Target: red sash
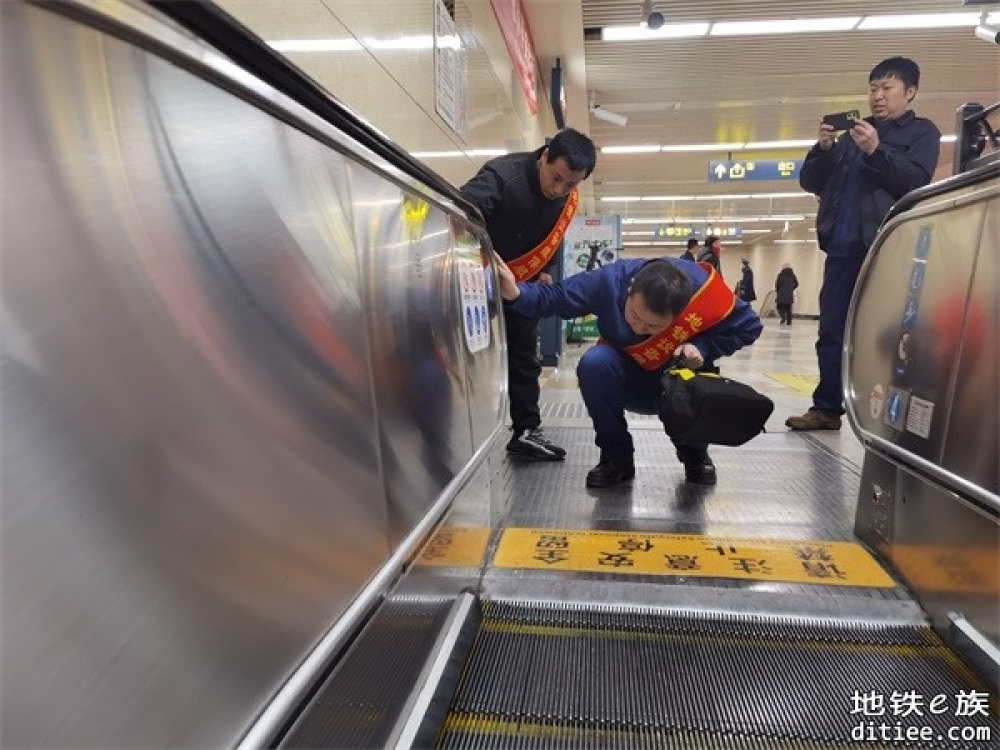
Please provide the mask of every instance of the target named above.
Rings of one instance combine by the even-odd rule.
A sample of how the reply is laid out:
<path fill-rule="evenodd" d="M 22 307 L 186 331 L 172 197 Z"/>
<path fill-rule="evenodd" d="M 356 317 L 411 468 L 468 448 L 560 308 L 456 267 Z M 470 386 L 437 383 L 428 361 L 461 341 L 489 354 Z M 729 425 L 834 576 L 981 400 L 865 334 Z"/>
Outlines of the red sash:
<path fill-rule="evenodd" d="M 717 271 L 708 263 L 698 262 L 709 274 L 708 279 L 694 294 L 688 304 L 672 323 L 663 331 L 643 341 L 623 349 L 644 369 L 655 370 L 666 364 L 672 356 L 675 349 L 692 337 L 710 328 L 727 317 L 735 306 L 736 298 Z"/>
<path fill-rule="evenodd" d="M 579 203 L 579 190 L 575 187 L 570 193 L 562 211 L 549 235 L 537 246 L 525 254 L 507 263 L 518 282 L 526 281 L 539 273 L 551 260 L 555 254 L 576 211 Z"/>

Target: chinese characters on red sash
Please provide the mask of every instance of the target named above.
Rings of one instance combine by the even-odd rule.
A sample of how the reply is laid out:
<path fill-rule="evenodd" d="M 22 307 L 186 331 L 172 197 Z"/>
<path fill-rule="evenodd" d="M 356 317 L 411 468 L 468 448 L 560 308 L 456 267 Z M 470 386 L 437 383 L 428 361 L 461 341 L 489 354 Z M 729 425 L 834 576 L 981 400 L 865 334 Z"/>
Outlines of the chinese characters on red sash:
<path fill-rule="evenodd" d="M 507 263 L 514 275 L 517 282 L 525 281 L 537 275 L 551 260 L 555 254 L 572 219 L 576 212 L 579 202 L 579 191 L 575 187 L 570 193 L 564 206 L 553 228 L 545 239 L 537 246 L 527 253 Z"/>
<path fill-rule="evenodd" d="M 668 362 L 676 348 L 694 336 L 710 328 L 725 318 L 734 309 L 736 297 L 726 285 L 720 274 L 708 263 L 698 263 L 710 273 L 708 279 L 694 294 L 686 307 L 667 328 L 645 340 L 623 349 L 642 367 L 648 370 L 656 370 Z"/>

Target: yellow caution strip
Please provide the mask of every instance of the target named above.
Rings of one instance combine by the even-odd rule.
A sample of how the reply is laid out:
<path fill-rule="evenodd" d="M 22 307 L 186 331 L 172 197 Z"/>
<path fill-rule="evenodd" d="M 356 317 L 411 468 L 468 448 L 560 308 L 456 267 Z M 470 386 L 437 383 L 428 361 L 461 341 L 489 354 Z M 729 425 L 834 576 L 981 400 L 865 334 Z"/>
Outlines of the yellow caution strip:
<path fill-rule="evenodd" d="M 768 377 L 804 395 L 811 395 L 814 391 L 819 381 L 818 376 L 786 373 L 767 373 Z"/>
<path fill-rule="evenodd" d="M 421 565 L 459 567 L 479 567 L 483 562 L 484 556 L 490 536 L 491 529 L 487 527 L 443 527 L 435 533 L 417 559 L 416 564 Z"/>
<path fill-rule="evenodd" d="M 849 586 L 893 588 L 895 584 L 874 558 L 857 543 L 813 540 L 803 541 L 768 540 L 616 531 L 571 531 L 544 529 L 510 528 L 504 532 L 493 561 L 495 567 L 691 577 L 704 577 Z"/>

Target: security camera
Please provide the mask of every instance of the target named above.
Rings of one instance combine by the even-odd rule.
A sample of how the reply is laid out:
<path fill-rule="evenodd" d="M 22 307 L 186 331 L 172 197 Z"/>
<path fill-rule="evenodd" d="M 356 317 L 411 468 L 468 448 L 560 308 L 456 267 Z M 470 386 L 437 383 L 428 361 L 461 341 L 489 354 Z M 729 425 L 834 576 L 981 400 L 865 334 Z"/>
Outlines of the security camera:
<path fill-rule="evenodd" d="M 982 24 L 975 29 L 975 35 L 980 39 L 992 44 L 1000 44 L 1000 28 L 993 26 L 989 26 Z"/>
<path fill-rule="evenodd" d="M 643 7 L 643 17 L 645 18 L 647 28 L 654 30 L 661 28 L 664 22 L 664 18 L 662 14 L 653 10 L 653 0 L 644 0 Z"/>
<path fill-rule="evenodd" d="M 609 110 L 605 109 L 599 105 L 592 105 L 589 112 L 595 117 L 611 124 L 624 127 L 628 122 L 628 116 Z"/>

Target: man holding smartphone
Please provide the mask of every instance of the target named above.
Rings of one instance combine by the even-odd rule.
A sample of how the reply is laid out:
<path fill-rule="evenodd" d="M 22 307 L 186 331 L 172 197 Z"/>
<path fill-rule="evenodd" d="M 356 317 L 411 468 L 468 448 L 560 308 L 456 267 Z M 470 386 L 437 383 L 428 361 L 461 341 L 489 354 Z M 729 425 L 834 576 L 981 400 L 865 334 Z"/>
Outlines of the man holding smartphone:
<path fill-rule="evenodd" d="M 939 159 L 940 131 L 930 120 L 918 117 L 908 107 L 917 94 L 920 73 L 917 64 L 908 58 L 891 57 L 875 66 L 869 76 L 869 104 L 872 116 L 856 122 L 838 137 L 835 125 L 825 121 L 820 125 L 818 141 L 807 154 L 800 174 L 800 186 L 820 198 L 816 227 L 819 246 L 826 254 L 820 300 L 819 335 L 816 343 L 820 380 L 813 394 L 813 405 L 804 415 L 789 417 L 785 425 L 794 430 L 839 430 L 843 413 L 841 360 L 848 307 L 863 261 L 887 212 L 905 194 L 930 182 Z"/>

